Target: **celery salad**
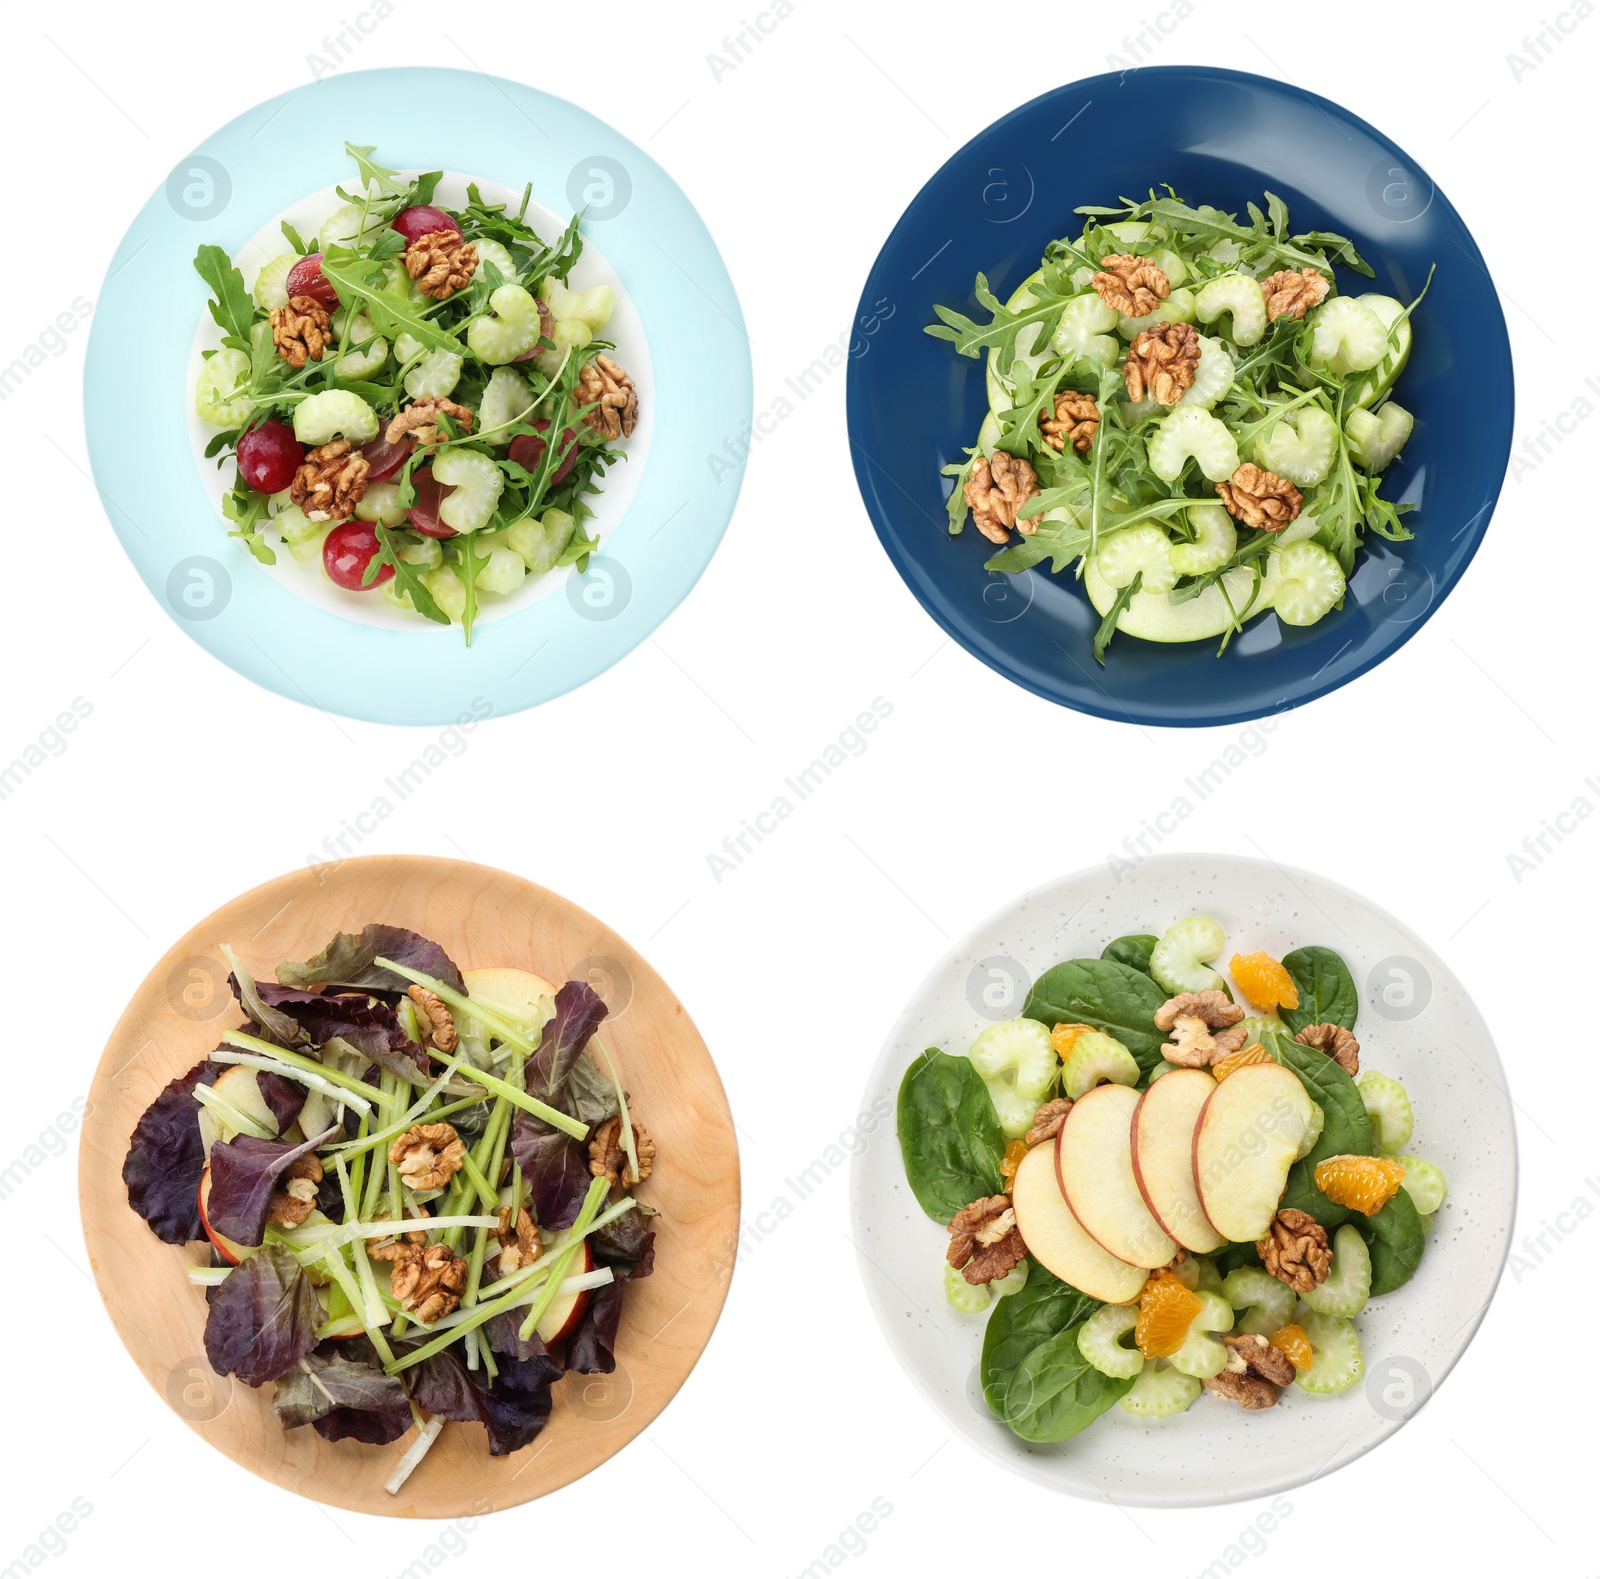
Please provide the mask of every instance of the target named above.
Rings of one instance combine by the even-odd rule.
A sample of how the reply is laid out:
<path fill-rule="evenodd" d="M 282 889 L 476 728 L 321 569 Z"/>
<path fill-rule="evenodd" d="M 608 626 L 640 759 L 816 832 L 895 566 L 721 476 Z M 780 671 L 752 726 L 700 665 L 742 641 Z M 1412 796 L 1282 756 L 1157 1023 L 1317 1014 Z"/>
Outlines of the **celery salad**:
<path fill-rule="evenodd" d="M 599 541 L 588 533 L 589 503 L 638 421 L 638 392 L 602 334 L 616 302 L 610 286 L 575 292 L 565 284 L 584 247 L 576 214 L 555 242 L 545 242 L 525 221 L 531 185 L 516 212 L 484 200 L 474 184 L 459 212 L 434 204 L 441 171 L 407 178 L 372 161 L 373 149 L 349 146 L 360 183 L 336 190 L 343 203 L 309 239 L 284 222 L 285 252 L 261 266 L 251 288 L 220 246 L 200 246 L 194 265 L 211 291 L 210 312 L 223 337 L 206 355 L 194 393 L 196 412 L 217 431 L 204 452 L 236 472 L 222 506 L 232 533 L 259 561 L 273 565 L 280 547 L 350 593 L 379 592 L 401 610 L 440 624 L 458 623 L 468 644 L 484 598 L 513 593 L 526 579 L 569 565 L 584 570 Z"/>
<path fill-rule="evenodd" d="M 1102 621 L 1093 645 L 1100 662 L 1115 632 L 1160 643 L 1220 638 L 1219 653 L 1248 619 L 1272 609 L 1286 625 L 1310 626 L 1340 607 L 1365 532 L 1400 541 L 1412 535 L 1402 518 L 1413 506 L 1381 498 L 1381 477 L 1412 433 L 1413 417 L 1390 393 L 1410 354 L 1414 307 L 1382 293 L 1340 294 L 1334 264 L 1370 278 L 1374 273 L 1347 238 L 1325 232 L 1291 234 L 1287 206 L 1270 192 L 1244 223 L 1210 206 L 1190 207 L 1170 188 L 1116 209 L 1085 207 L 1082 233 L 1050 243 L 1040 267 L 1002 303 L 980 273 L 974 292 L 988 319 L 982 323 L 942 305 L 928 331 L 968 357 L 986 356 L 989 410 L 964 461 L 950 465 L 949 531 L 959 535 L 967 519 L 1001 550 L 987 561 L 989 571 L 1017 574 L 1048 560 L 1053 574 L 1073 565 Z"/>
<path fill-rule="evenodd" d="M 657 1148 L 630 1109 L 620 1075 L 596 1036 L 607 1006 L 586 983 L 553 984 L 522 968 L 459 969 L 439 945 L 396 925 L 370 925 L 358 934 L 340 934 L 314 959 L 279 964 L 275 981 L 255 980 L 224 947 L 244 1025 L 158 1095 L 136 1125 L 122 1172 L 131 1206 L 163 1242 L 205 1244 L 210 1257 L 187 1274 L 204 1296 L 204 1350 L 215 1371 L 255 1388 L 272 1384 L 272 1409 L 286 1431 L 310 1425 L 324 1438 L 384 1446 L 410 1434 L 386 1486 L 395 1493 L 450 1420 L 483 1425 L 490 1455 L 510 1454 L 531 1442 L 551 1415 L 551 1385 L 566 1373 L 611 1373 L 625 1288 L 654 1269 L 654 1211 L 632 1193 L 654 1173 Z"/>
<path fill-rule="evenodd" d="M 1355 1028 L 1360 996 L 1343 958 L 1325 946 L 1231 955 L 1228 981 L 1213 965 L 1225 952 L 1224 928 L 1210 917 L 1189 916 L 1163 932 L 1115 938 L 1099 957 L 1062 961 L 1033 984 L 1021 1017 L 988 1026 L 962 1057 L 931 1048 L 909 1067 L 898 1090 L 897 1125 L 907 1179 L 922 1209 L 948 1230 L 944 1290 L 955 1311 L 987 1318 L 979 1368 L 990 1411 L 1026 1442 L 1051 1443 L 1075 1436 L 1114 1406 L 1144 1422 L 1184 1414 L 1204 1393 L 1251 1412 L 1273 1407 L 1289 1392 L 1322 1397 L 1351 1389 L 1365 1373 L 1357 1316 L 1411 1279 L 1448 1188 L 1440 1168 L 1409 1153 L 1415 1115 L 1402 1083 L 1369 1067 Z"/>

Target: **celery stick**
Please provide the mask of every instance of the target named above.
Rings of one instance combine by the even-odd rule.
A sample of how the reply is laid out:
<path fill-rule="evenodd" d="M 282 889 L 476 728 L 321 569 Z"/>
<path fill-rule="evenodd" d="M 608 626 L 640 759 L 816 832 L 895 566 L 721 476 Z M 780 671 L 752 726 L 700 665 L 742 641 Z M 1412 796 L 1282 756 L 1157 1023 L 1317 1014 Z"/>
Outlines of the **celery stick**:
<path fill-rule="evenodd" d="M 340 1152 L 353 1159 L 395 1138 L 418 1122 L 441 1122 L 468 1108 L 480 1106 L 485 1099 L 479 1095 L 473 1095 L 432 1111 L 417 1103 L 397 1120 L 365 1136 L 339 1143 L 329 1150 Z"/>
<path fill-rule="evenodd" d="M 604 1061 L 618 1100 L 621 1136 L 630 1174 L 635 1181 L 640 1178 L 632 1123 L 627 1105 L 626 1094 L 611 1058 L 597 1038 L 592 1038 L 594 1045 Z"/>
<path fill-rule="evenodd" d="M 588 1134 L 587 1127 L 582 1122 L 530 1096 L 498 1078 L 467 1064 L 462 1064 L 459 1073 L 480 1084 L 497 1095 L 577 1139 L 582 1139 Z"/>
<path fill-rule="evenodd" d="M 519 1330 L 519 1338 L 525 1342 L 532 1336 L 537 1325 L 555 1298 L 560 1285 L 590 1228 L 609 1187 L 609 1181 L 603 1177 L 593 1179 L 572 1230 L 571 1243 L 562 1250 L 541 1293 L 536 1297 Z"/>
<path fill-rule="evenodd" d="M 257 1055 L 271 1057 L 322 1077 L 375 1103 L 384 1101 L 384 1092 L 366 1082 L 333 1069 L 313 1059 L 289 1049 L 285 1049 L 239 1031 L 229 1031 L 224 1034 L 223 1041 L 229 1045 Z"/>
<path fill-rule="evenodd" d="M 385 1484 L 385 1491 L 392 1495 L 397 1494 L 407 1479 L 421 1461 L 438 1437 L 444 1423 L 442 1415 L 424 1419 L 414 1404 L 413 1411 L 417 1417 L 418 1429 L 416 1439 L 409 1445 Z"/>
<path fill-rule="evenodd" d="M 198 1084 L 193 1088 L 196 1101 L 209 1110 L 229 1129 L 261 1139 L 276 1139 L 275 1132 L 248 1115 L 208 1086 Z"/>
<path fill-rule="evenodd" d="M 315 1090 L 339 1103 L 346 1104 L 365 1114 L 371 1112 L 371 1104 L 365 1097 L 333 1080 L 280 1058 L 251 1053 L 225 1051 L 217 1048 L 211 1055 L 212 1062 L 248 1067 L 271 1072 Z"/>

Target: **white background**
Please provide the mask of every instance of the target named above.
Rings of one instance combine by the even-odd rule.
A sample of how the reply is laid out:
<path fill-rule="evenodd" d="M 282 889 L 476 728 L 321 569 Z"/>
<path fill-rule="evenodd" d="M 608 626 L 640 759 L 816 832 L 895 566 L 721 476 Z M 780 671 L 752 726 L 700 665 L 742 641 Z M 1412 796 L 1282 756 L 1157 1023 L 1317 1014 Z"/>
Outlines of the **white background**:
<path fill-rule="evenodd" d="M 453 853 L 527 874 L 595 911 L 643 949 L 678 991 L 718 1058 L 741 1128 L 748 1226 L 852 1124 L 867 1066 L 905 998 L 950 939 L 1027 886 L 1116 852 L 1232 742 L 1248 758 L 1165 845 L 1268 853 L 1363 890 L 1436 943 L 1477 996 L 1509 1066 L 1522 1137 L 1521 1251 L 1474 1346 L 1428 1408 L 1375 1455 L 1293 1496 L 1262 1557 L 1232 1546 L 1260 1506 L 1171 1514 L 1076 1505 L 1014 1480 L 953 1442 L 887 1356 L 856 1277 L 841 1166 L 742 1260 L 720 1330 L 678 1401 L 617 1460 L 550 1501 L 453 1532 L 321 1510 L 249 1478 L 173 1417 L 126 1360 L 81 1265 L 71 1110 L 127 997 L 168 942 L 228 896 L 317 855 L 433 734 L 331 720 L 245 684 L 194 646 L 134 577 L 89 485 L 78 405 L 85 327 L 4 400 L 7 670 L 0 758 L 9 761 L 81 697 L 90 716 L 0 807 L 6 843 L 10 1082 L 0 1163 L 55 1150 L 3 1197 L 6 1475 L 0 1567 L 79 1497 L 91 1506 L 49 1571 L 215 1564 L 241 1577 L 309 1565 L 455 1574 L 507 1557 L 577 1569 L 798 1575 L 881 1497 L 892 1507 L 856 1555 L 833 1554 L 850 1575 L 1026 1563 L 1191 1574 L 1427 1560 L 1435 1572 L 1592 1575 L 1599 1566 L 1579 1395 L 1592 1378 L 1598 1229 L 1589 981 L 1600 827 L 1589 817 L 1517 880 L 1507 856 L 1578 800 L 1599 805 L 1590 560 L 1592 331 L 1573 324 L 1597 247 L 1586 163 L 1600 22 L 1517 4 L 1490 14 L 1387 3 L 1292 7 L 1199 0 L 1148 59 L 1217 63 L 1289 78 L 1379 124 L 1430 171 L 1473 226 L 1506 300 L 1519 377 L 1518 448 L 1564 412 L 1575 434 L 1509 483 L 1483 552 L 1428 628 L 1379 670 L 1263 731 L 1147 732 L 1062 712 L 1011 687 L 941 638 L 879 552 L 849 473 L 841 371 L 754 451 L 728 539 L 701 584 L 650 642 L 577 695 L 474 731 L 463 754 L 350 850 Z M 707 219 L 743 297 L 760 408 L 847 330 L 861 280 L 889 227 L 931 171 L 979 128 L 1041 90 L 1105 69 L 1140 7 L 1008 9 L 799 0 L 753 55 L 717 79 L 707 58 L 760 4 L 445 7 L 401 0 L 348 55 L 348 66 L 485 64 L 585 100 L 669 168 Z M 333 6 L 34 12 L 12 35 L 1 366 L 80 295 L 93 300 L 120 232 L 190 146 L 246 106 L 309 79 L 322 32 L 356 19 L 359 0 Z M 877 696 L 893 710 L 868 747 L 720 884 L 706 859 Z M 593 737 L 593 768 L 559 808 L 506 794 L 544 739 Z M 1519 81 L 1507 58 L 1546 17 L 1573 30 Z"/>

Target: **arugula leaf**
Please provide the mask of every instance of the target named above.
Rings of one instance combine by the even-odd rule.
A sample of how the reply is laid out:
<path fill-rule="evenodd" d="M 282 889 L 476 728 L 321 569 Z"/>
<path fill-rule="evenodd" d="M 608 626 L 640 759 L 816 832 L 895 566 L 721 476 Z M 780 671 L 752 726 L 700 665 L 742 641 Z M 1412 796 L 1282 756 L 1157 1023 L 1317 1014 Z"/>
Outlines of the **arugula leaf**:
<path fill-rule="evenodd" d="M 1090 546 L 1090 534 L 1087 528 L 1070 521 L 1043 523 L 1037 531 L 1002 549 L 985 562 L 985 568 L 991 572 L 1013 574 L 1027 570 L 1049 558 L 1052 572 L 1060 574 L 1067 565 L 1084 555 Z"/>
<path fill-rule="evenodd" d="M 285 220 L 281 222 L 280 229 L 294 251 L 302 256 L 307 255 L 312 250 L 308 243 L 303 239 L 295 227 Z"/>
<path fill-rule="evenodd" d="M 211 316 L 224 332 L 224 345 L 247 352 L 251 351 L 250 333 L 254 320 L 254 304 L 244 286 L 242 276 L 222 247 L 212 244 L 202 244 L 196 252 L 194 267 L 213 292 L 209 305 Z"/>
<path fill-rule="evenodd" d="M 389 292 L 386 272 L 376 261 L 351 255 L 335 258 L 331 254 L 323 256 L 322 273 L 346 304 L 354 300 L 362 301 L 375 327 L 380 333 L 392 336 L 400 332 L 406 332 L 426 347 L 460 354 L 462 349 L 459 339 L 440 328 L 414 304 Z"/>
<path fill-rule="evenodd" d="M 462 615 L 462 621 L 465 645 L 471 647 L 473 626 L 477 615 L 478 603 L 476 586 L 478 573 L 488 565 L 488 556 L 478 557 L 473 550 L 473 533 L 460 534 L 451 546 L 457 550 L 464 573 L 461 577 L 465 590 L 465 602 Z"/>
<path fill-rule="evenodd" d="M 924 332 L 933 337 L 949 340 L 959 354 L 973 359 L 989 347 L 1001 347 L 1003 359 L 1014 350 L 1017 332 L 1028 323 L 1043 323 L 1058 317 L 1068 297 L 1051 295 L 1019 312 L 1012 312 L 994 295 L 984 274 L 976 275 L 974 294 L 980 306 L 991 313 L 990 321 L 984 325 L 942 304 L 935 304 L 934 311 L 941 320 L 939 324 L 925 326 Z"/>
<path fill-rule="evenodd" d="M 400 182 L 399 172 L 377 164 L 369 157 L 375 153 L 375 145 L 360 146 L 345 142 L 345 153 L 354 160 L 363 184 L 368 186 L 375 185 L 381 188 L 397 186 Z"/>
<path fill-rule="evenodd" d="M 396 581 L 409 596 L 415 610 L 436 623 L 451 624 L 450 618 L 440 609 L 415 566 L 400 558 L 389 529 L 381 523 L 374 523 L 374 531 L 378 541 L 378 551 L 369 563 L 363 584 L 371 585 L 384 564 L 394 568 Z"/>
<path fill-rule="evenodd" d="M 1103 617 L 1094 639 L 1093 649 L 1095 660 L 1103 666 L 1107 649 L 1116 631 L 1118 620 L 1131 604 L 1133 598 L 1142 587 L 1143 570 L 1135 574 L 1133 580 L 1119 591 L 1113 603 Z"/>
<path fill-rule="evenodd" d="M 276 553 L 261 537 L 260 529 L 267 516 L 269 501 L 267 497 L 247 488 L 241 481 L 222 499 L 223 515 L 234 524 L 228 535 L 238 538 L 258 562 L 267 565 L 276 565 Z"/>
<path fill-rule="evenodd" d="M 1350 240 L 1344 236 L 1329 232 L 1314 231 L 1296 235 L 1290 238 L 1293 245 L 1330 255 L 1330 261 L 1341 263 L 1367 278 L 1375 278 L 1375 271 L 1359 254 Z"/>

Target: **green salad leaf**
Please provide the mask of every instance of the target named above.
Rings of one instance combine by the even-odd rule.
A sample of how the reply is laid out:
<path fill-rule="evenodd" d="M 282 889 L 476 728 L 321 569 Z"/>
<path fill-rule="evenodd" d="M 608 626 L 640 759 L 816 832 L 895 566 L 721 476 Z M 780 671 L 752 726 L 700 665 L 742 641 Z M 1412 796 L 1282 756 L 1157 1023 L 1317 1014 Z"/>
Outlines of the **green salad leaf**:
<path fill-rule="evenodd" d="M 973 1200 L 1000 1193 L 1004 1187 L 1000 1169 L 1005 1143 L 989 1092 L 969 1061 L 931 1047 L 907 1069 L 898 1093 L 897 1127 L 907 1178 L 920 1205 L 930 1217 L 944 1225 Z"/>
<path fill-rule="evenodd" d="M 1296 985 L 1299 1001 L 1298 1008 L 1280 1010 L 1280 1016 L 1292 1032 L 1297 1034 L 1310 1025 L 1332 1023 L 1353 1031 L 1359 1006 L 1359 995 L 1347 966 L 1337 952 L 1324 946 L 1312 945 L 1290 951 L 1282 962 Z"/>
<path fill-rule="evenodd" d="M 1082 1354 L 1078 1342 L 1081 1324 L 1070 1327 L 1028 1351 L 1014 1372 L 1006 1389 L 1004 1417 L 1011 1430 L 1026 1442 L 1049 1443 L 1063 1441 L 1083 1431 L 1132 1388 L 1134 1378 L 1113 1378 L 1099 1371 Z"/>
<path fill-rule="evenodd" d="M 980 1363 L 980 1382 L 986 1402 L 997 1417 L 1005 1418 L 1005 1400 L 1010 1381 L 1029 1351 L 1088 1318 L 1101 1304 L 1058 1279 L 1030 1257 L 1027 1282 L 1022 1289 L 997 1301 L 986 1327 Z"/>
<path fill-rule="evenodd" d="M 1168 998 L 1166 992 L 1141 970 L 1113 959 L 1073 959 L 1052 967 L 1033 984 L 1022 1014 L 1051 1027 L 1057 1023 L 1090 1024 L 1125 1044 L 1145 1074 L 1161 1059 L 1165 1036 L 1154 1026 L 1154 1014 Z"/>
<path fill-rule="evenodd" d="M 245 290 L 242 275 L 221 246 L 203 243 L 196 252 L 194 267 L 212 291 L 209 307 L 212 318 L 224 331 L 223 345 L 249 353 L 252 349 L 251 334 L 255 309 L 249 293 Z"/>

